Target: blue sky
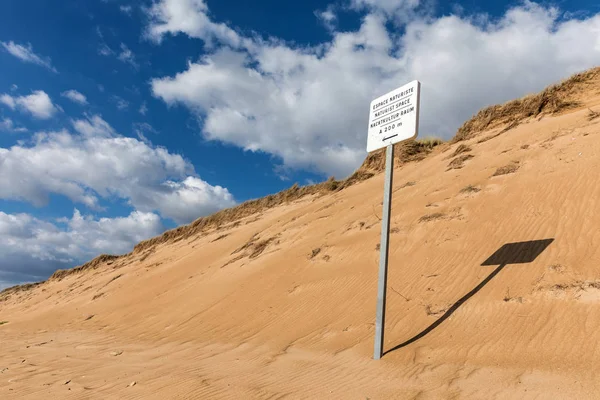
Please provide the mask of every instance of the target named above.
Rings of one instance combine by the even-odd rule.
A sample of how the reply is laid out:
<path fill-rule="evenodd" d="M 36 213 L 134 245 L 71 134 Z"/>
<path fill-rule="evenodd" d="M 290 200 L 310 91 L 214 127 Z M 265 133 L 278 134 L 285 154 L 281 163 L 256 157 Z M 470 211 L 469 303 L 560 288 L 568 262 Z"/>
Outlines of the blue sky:
<path fill-rule="evenodd" d="M 569 75 L 600 64 L 600 7 L 593 1 L 523 2 L 437 2 L 417 0 L 356 0 L 287 2 L 268 0 L 254 2 L 198 0 L 67 0 L 60 2 L 7 0 L 0 3 L 0 254 L 0 286 L 46 278 L 54 269 L 75 266 L 101 253 L 126 253 L 139 241 L 222 208 L 282 190 L 296 182 L 307 185 L 333 175 L 341 179 L 351 173 L 365 157 L 367 110 L 370 100 L 415 78 L 422 82 L 421 134 L 450 138 L 462 122 L 483 106 L 534 92 Z"/>

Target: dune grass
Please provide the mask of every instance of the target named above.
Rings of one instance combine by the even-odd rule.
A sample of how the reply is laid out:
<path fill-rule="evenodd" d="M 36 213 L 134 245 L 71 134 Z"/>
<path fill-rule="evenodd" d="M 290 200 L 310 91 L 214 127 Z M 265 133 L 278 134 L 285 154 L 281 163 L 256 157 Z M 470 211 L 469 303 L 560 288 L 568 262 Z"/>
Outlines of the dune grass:
<path fill-rule="evenodd" d="M 572 76 L 559 84 L 553 85 L 536 94 L 532 94 L 500 105 L 492 105 L 481 110 L 459 128 L 452 142 L 454 143 L 470 139 L 479 133 L 506 124 L 504 132 L 515 127 L 522 121 L 530 117 L 535 117 L 541 114 L 556 114 L 568 109 L 575 108 L 581 104 L 572 97 L 583 85 L 600 76 L 600 66 Z"/>

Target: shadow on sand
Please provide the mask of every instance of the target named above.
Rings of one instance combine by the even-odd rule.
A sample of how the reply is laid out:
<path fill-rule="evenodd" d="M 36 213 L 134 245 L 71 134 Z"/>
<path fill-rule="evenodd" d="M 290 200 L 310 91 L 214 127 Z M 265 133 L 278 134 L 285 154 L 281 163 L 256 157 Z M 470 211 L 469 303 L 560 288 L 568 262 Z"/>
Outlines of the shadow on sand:
<path fill-rule="evenodd" d="M 406 341 L 384 352 L 384 354 L 389 353 L 402 348 L 422 338 L 436 328 L 449 317 L 463 304 L 479 291 L 501 271 L 507 264 L 516 264 L 531 263 L 552 243 L 554 238 L 505 244 L 481 264 L 481 266 L 500 265 L 474 288 L 457 301 L 438 319 L 429 326 L 419 333 Z"/>

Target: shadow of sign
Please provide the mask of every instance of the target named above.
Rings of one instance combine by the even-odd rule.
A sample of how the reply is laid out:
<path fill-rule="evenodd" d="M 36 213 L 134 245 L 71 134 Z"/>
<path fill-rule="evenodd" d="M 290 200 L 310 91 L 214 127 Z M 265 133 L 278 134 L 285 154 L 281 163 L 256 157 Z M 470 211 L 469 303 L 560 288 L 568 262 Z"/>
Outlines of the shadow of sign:
<path fill-rule="evenodd" d="M 404 347 L 420 339 L 435 329 L 444 321 L 452 315 L 455 311 L 480 290 L 490 281 L 508 264 L 518 264 L 531 263 L 555 240 L 552 238 L 547 239 L 512 243 L 505 244 L 484 261 L 481 266 L 499 265 L 491 273 L 474 288 L 458 300 L 438 319 L 429 326 L 416 335 L 402 343 L 384 352 L 386 354 Z"/>
<path fill-rule="evenodd" d="M 554 239 L 549 239 L 512 243 L 505 244 L 480 265 L 482 266 L 498 265 L 507 264 L 514 264 L 531 263 L 552 243 Z"/>

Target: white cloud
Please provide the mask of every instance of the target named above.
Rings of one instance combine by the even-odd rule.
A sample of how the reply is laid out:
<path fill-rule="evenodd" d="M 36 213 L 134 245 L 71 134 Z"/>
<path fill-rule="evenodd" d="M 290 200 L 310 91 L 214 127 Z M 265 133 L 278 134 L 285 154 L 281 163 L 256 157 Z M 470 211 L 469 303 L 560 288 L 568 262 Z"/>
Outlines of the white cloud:
<path fill-rule="evenodd" d="M 108 123 L 97 115 L 73 121 L 73 127 L 80 134 L 72 134 L 67 131 L 37 133 L 29 145 L 16 145 L 8 149 L 0 148 L 0 198 L 27 201 L 40 207 L 47 203 L 49 194 L 53 193 L 65 196 L 74 202 L 84 204 L 93 209 L 100 209 L 99 198 L 124 198 L 138 211 L 147 212 L 158 211 L 163 217 L 170 218 L 179 223 L 186 223 L 198 217 L 235 204 L 228 190 L 219 186 L 212 186 L 196 177 L 193 165 L 178 155 L 172 154 L 165 149 L 131 138 L 118 135 Z"/>
<path fill-rule="evenodd" d="M 61 95 L 78 104 L 83 105 L 87 104 L 87 101 L 86 96 L 79 92 L 75 90 L 67 90 L 69 91 L 62 92 Z"/>
<path fill-rule="evenodd" d="M 98 53 L 103 56 L 109 56 L 114 54 L 114 52 L 107 44 L 103 43 L 101 43 L 98 49 Z"/>
<path fill-rule="evenodd" d="M 139 109 L 139 113 L 143 115 L 147 115 L 146 114 L 148 110 L 146 103 L 147 102 L 143 102 Z"/>
<path fill-rule="evenodd" d="M 117 134 L 113 128 L 104 120 L 98 115 L 92 115 L 94 116 L 89 116 L 85 119 L 75 120 L 72 121 L 73 126 L 76 131 L 82 135 L 87 138 L 92 138 L 97 137 L 108 138 L 117 136 Z"/>
<path fill-rule="evenodd" d="M 118 109 L 121 111 L 128 109 L 129 105 L 129 102 L 119 96 L 115 95 L 114 97 L 113 95 L 113 100 L 115 101 L 117 109 Z"/>
<path fill-rule="evenodd" d="M 9 107 L 9 108 L 13 109 L 16 107 L 16 103 L 13 97 L 7 94 L 3 94 L 1 95 L 0 96 L 0 103 L 2 103 Z"/>
<path fill-rule="evenodd" d="M 152 145 L 150 140 L 145 136 L 143 131 L 141 130 L 139 130 L 136 132 L 137 136 L 140 140 L 141 141 L 149 146 L 151 146 Z"/>
<path fill-rule="evenodd" d="M 0 130 L 11 131 L 12 131 L 13 127 L 13 123 L 11 119 L 5 118 L 1 121 L 0 122 Z"/>
<path fill-rule="evenodd" d="M 75 208 L 72 218 L 62 219 L 59 224 L 41 220 L 29 214 L 8 214 L 0 211 L 0 252 L 3 256 L 0 260 L 0 283 L 5 285 L 44 279 L 58 268 L 64 268 L 82 263 L 102 253 L 121 254 L 131 251 L 134 245 L 143 240 L 160 234 L 164 229 L 159 216 L 153 213 L 134 211 L 125 217 L 105 218 L 95 218 L 91 216 L 84 216 Z"/>
<path fill-rule="evenodd" d="M 55 73 L 59 72 L 51 65 L 51 59 L 47 57 L 42 57 L 34 53 L 32 46 L 29 43 L 25 46 L 10 41 L 8 42 L 0 42 L 3 48 L 12 55 L 25 62 L 30 63 L 36 64 L 44 67 Z"/>
<path fill-rule="evenodd" d="M 158 134 L 158 132 L 148 123 L 144 122 L 142 123 L 136 123 L 132 124 L 133 129 L 136 134 L 142 132 L 150 133 L 154 134 Z"/>
<path fill-rule="evenodd" d="M 114 50 L 110 47 L 103 41 L 103 37 L 98 27 L 97 31 L 101 39 L 98 49 L 98 54 L 105 56 L 112 56 L 116 55 L 117 59 L 122 62 L 128 64 L 137 70 L 140 67 L 136 60 L 135 54 L 130 50 L 126 44 L 122 43 L 120 45 L 120 52 Z"/>
<path fill-rule="evenodd" d="M 117 58 L 122 62 L 130 64 L 133 68 L 137 69 L 139 67 L 135 59 L 135 56 L 129 48 L 123 43 L 122 42 L 120 46 L 121 48 L 121 52 L 118 56 Z"/>
<path fill-rule="evenodd" d="M 14 122 L 9 118 L 5 118 L 1 120 L 0 121 L 0 131 L 17 132 L 25 132 L 28 130 L 27 129 L 23 127 L 19 127 L 15 126 Z"/>
<path fill-rule="evenodd" d="M 330 9 L 328 9 L 320 13 L 319 14 L 320 18 L 328 22 L 332 22 L 333 21 L 337 18 L 333 11 Z"/>
<path fill-rule="evenodd" d="M 205 138 L 233 144 L 248 150 L 266 152 L 281 158 L 287 167 L 312 169 L 339 177 L 349 174 L 364 159 L 369 102 L 376 97 L 414 79 L 422 81 L 421 135 L 453 136 L 460 124 L 484 106 L 504 101 L 536 91 L 573 73 L 600 64 L 600 14 L 585 19 L 561 20 L 558 10 L 528 2 L 508 10 L 501 18 L 493 20 L 485 16 L 447 16 L 439 18 L 417 14 L 403 26 L 402 36 L 388 31 L 386 23 L 398 17 L 387 14 L 399 8 L 424 6 L 415 1 L 365 1 L 351 3 L 371 10 L 363 19 L 359 30 L 350 32 L 334 32 L 331 41 L 312 47 L 299 47 L 274 40 L 238 38 L 238 47 L 220 47 L 177 74 L 151 80 L 153 94 L 169 104 L 184 104 L 201 118 Z M 182 33 L 205 40 L 218 40 L 231 46 L 229 38 L 214 34 L 214 23 L 207 16 L 208 10 L 203 2 L 164 0 L 154 5 L 153 10 L 170 10 L 153 19 L 148 29 L 158 35 Z"/>
<path fill-rule="evenodd" d="M 315 11 L 315 15 L 323 24 L 329 31 L 334 31 L 336 26 L 337 18 L 334 7 L 330 5 L 328 8 L 323 11 Z"/>
<path fill-rule="evenodd" d="M 197 210 L 202 210 L 203 215 L 211 214 L 226 206 L 231 206 L 235 204 L 233 197 L 226 188 L 219 186 L 211 186 L 206 182 L 196 177 L 189 176 L 181 182 L 169 181 L 164 183 L 164 191 L 158 190 L 152 192 L 144 193 L 140 192 L 134 201 L 151 205 L 160 205 L 162 213 L 170 216 L 173 220 L 181 222 L 195 220 L 199 215 Z M 154 208 L 155 206 L 141 207 L 140 209 Z"/>
<path fill-rule="evenodd" d="M 419 0 L 351 0 L 350 3 L 351 7 L 357 9 L 366 9 L 378 12 L 383 12 L 389 15 L 392 15 L 396 13 L 402 12 L 406 13 L 411 12 L 420 6 L 425 1 Z"/>
<path fill-rule="evenodd" d="M 209 45 L 215 40 L 233 46 L 250 45 L 251 41 L 243 38 L 236 32 L 225 24 L 212 22 L 207 14 L 208 8 L 203 0 L 162 0 L 154 3 L 147 11 L 150 22 L 146 34 L 151 39 L 159 43 L 165 35 L 170 34 L 175 35 L 179 33 L 184 33 L 191 37 L 199 38 L 204 40 Z"/>
<path fill-rule="evenodd" d="M 132 13 L 132 6 L 130 5 L 121 5 L 119 8 L 121 12 L 130 16 Z"/>
<path fill-rule="evenodd" d="M 38 90 L 29 95 L 25 96 L 12 96 L 5 94 L 0 95 L 0 102 L 12 109 L 18 109 L 29 113 L 36 118 L 41 119 L 49 119 L 59 110 L 52 102 L 51 98 L 44 91 Z"/>
<path fill-rule="evenodd" d="M 149 124 L 145 122 L 143 123 L 136 123 L 132 124 L 133 131 L 134 131 L 139 139 L 143 142 L 150 146 L 151 146 L 151 141 L 147 138 L 145 134 L 149 133 L 154 134 L 158 134 L 158 132 Z"/>

